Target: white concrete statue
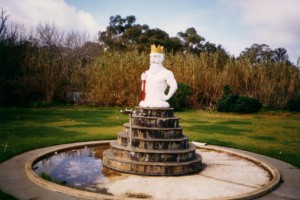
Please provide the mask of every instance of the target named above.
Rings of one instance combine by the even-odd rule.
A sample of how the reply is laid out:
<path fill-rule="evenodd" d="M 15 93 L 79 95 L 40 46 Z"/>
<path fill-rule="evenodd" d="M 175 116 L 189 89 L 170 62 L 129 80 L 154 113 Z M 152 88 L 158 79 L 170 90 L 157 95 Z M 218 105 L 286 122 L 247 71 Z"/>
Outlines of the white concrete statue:
<path fill-rule="evenodd" d="M 163 50 L 163 46 L 158 45 L 158 47 L 151 45 L 150 62 L 150 68 L 141 75 L 141 79 L 143 83 L 142 86 L 142 100 L 139 104 L 139 106 L 144 107 L 157 107 L 161 108 L 165 107 L 165 108 L 169 107 L 169 103 L 165 101 L 170 99 L 177 89 L 177 83 L 172 72 L 166 69 L 162 64 L 164 57 Z M 169 94 L 164 94 L 168 85 L 170 87 L 168 93 Z"/>

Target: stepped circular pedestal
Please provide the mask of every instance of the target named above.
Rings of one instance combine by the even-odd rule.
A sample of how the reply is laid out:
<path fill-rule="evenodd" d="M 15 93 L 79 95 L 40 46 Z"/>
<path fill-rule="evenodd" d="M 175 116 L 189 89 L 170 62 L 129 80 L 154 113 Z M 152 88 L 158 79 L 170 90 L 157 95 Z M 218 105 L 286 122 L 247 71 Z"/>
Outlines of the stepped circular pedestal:
<path fill-rule="evenodd" d="M 182 134 L 182 128 L 179 124 L 179 118 L 174 116 L 174 108 L 154 108 L 136 107 L 135 111 L 131 115 L 129 123 L 124 124 L 124 131 L 118 133 L 118 137 L 117 140 L 110 143 L 110 148 L 103 153 L 103 165 L 111 169 L 123 172 L 144 175 L 159 175 L 163 176 L 182 175 L 199 171 L 202 167 L 202 159 L 200 155 L 196 153 L 196 146 L 188 142 L 188 137 Z"/>

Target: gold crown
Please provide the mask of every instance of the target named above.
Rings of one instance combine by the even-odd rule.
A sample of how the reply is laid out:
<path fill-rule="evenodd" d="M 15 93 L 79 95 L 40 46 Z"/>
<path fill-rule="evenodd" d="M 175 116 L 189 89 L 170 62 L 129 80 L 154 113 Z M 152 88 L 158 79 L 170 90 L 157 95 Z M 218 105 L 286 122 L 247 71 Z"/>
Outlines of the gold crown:
<path fill-rule="evenodd" d="M 159 53 L 163 54 L 164 47 L 159 45 L 156 47 L 156 45 L 154 44 L 152 45 L 151 46 L 151 53 Z"/>

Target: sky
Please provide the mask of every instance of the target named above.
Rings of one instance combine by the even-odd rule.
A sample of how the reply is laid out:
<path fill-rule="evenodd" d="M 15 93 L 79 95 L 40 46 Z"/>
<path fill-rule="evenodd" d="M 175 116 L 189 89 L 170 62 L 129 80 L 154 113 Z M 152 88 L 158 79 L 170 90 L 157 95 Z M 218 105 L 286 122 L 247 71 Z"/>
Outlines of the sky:
<path fill-rule="evenodd" d="M 109 24 L 109 20 L 110 16 L 121 15 L 123 18 L 133 14 L 136 18 L 136 24 L 147 24 L 151 29 L 158 28 L 168 33 L 170 37 L 176 36 L 178 32 L 183 32 L 190 27 L 194 27 L 199 35 L 205 38 L 205 40 L 218 45 L 222 45 L 231 55 L 238 56 L 241 52 L 255 43 L 269 45 L 272 50 L 280 47 L 286 49 L 290 59 L 295 64 L 297 64 L 297 60 L 300 56 L 300 0 L 0 0 L 0 5 L 9 17 L 8 23 L 22 24 L 28 29 L 35 29 L 38 24 L 53 23 L 62 31 L 67 32 L 73 30 L 88 33 L 90 37 L 96 39 L 98 31 L 104 31 Z"/>

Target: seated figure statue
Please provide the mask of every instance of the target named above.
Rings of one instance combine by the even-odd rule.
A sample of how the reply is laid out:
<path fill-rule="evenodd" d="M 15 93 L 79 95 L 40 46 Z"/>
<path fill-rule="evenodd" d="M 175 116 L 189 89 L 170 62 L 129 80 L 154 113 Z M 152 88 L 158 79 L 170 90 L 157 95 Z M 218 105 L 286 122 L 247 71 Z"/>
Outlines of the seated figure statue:
<path fill-rule="evenodd" d="M 143 83 L 142 88 L 144 95 L 142 96 L 142 100 L 139 104 L 139 106 L 144 107 L 165 107 L 165 108 L 169 107 L 169 103 L 166 101 L 170 99 L 177 89 L 177 83 L 172 72 L 166 69 L 162 64 L 164 57 L 163 50 L 163 46 L 158 45 L 157 48 L 155 45 L 151 45 L 150 62 L 150 68 L 141 75 L 141 79 Z M 164 94 L 168 85 L 169 87 L 168 94 Z"/>

